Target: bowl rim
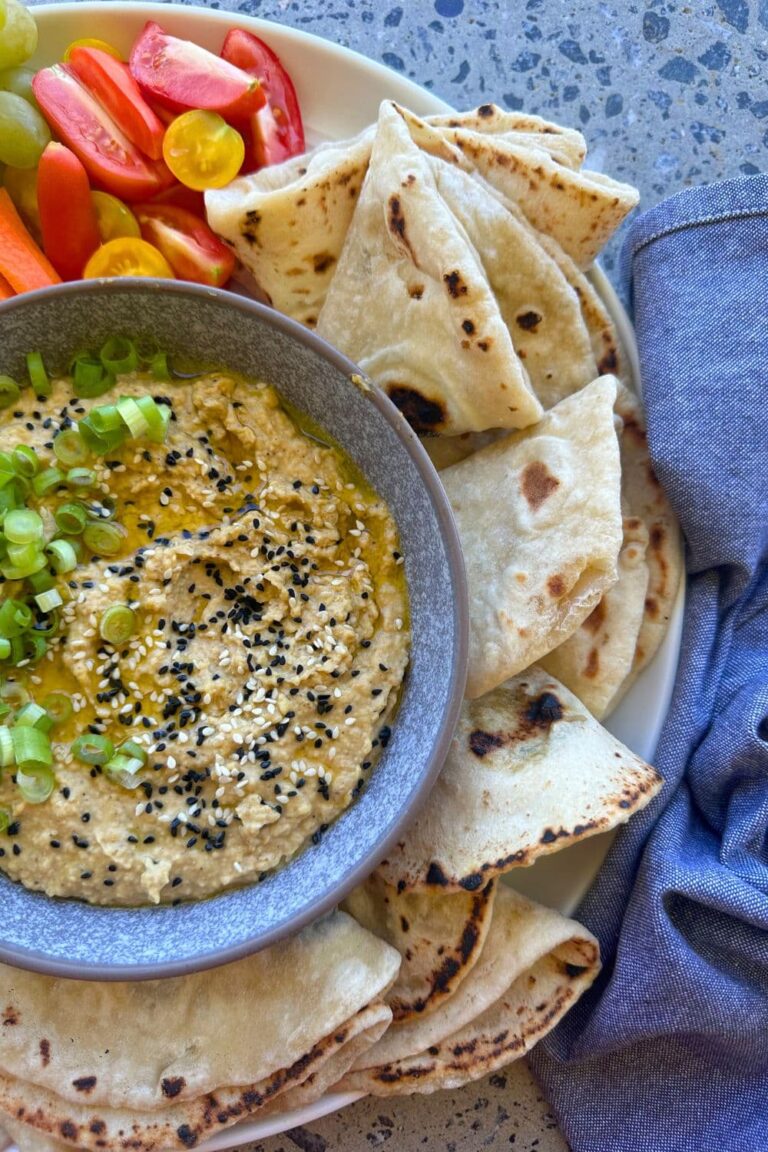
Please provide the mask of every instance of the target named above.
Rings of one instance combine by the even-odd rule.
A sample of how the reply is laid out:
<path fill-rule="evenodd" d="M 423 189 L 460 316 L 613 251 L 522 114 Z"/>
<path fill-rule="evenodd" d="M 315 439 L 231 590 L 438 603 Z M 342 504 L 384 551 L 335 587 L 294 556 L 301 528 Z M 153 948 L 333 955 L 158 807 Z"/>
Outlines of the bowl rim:
<path fill-rule="evenodd" d="M 117 965 L 64 960 L 26 947 L 3 942 L 0 926 L 0 962 L 48 975 L 94 981 L 124 981 L 174 977 L 231 963 L 288 937 L 329 912 L 374 869 L 427 798 L 445 760 L 458 721 L 466 682 L 469 638 L 468 588 L 464 560 L 457 528 L 449 500 L 426 450 L 395 404 L 350 359 L 314 331 L 252 298 L 228 291 L 187 282 L 145 278 L 117 277 L 65 283 L 25 293 L 0 303 L 0 326 L 3 316 L 48 299 L 65 296 L 98 297 L 106 291 L 142 295 L 150 294 L 214 300 L 233 311 L 255 316 L 292 339 L 297 340 L 344 375 L 353 387 L 363 390 L 396 435 L 413 461 L 433 509 L 444 545 L 450 584 L 453 590 L 452 615 L 453 663 L 445 706 L 432 747 L 409 805 L 398 814 L 390 828 L 368 847 L 364 856 L 310 906 L 298 908 L 286 921 L 262 933 L 256 931 L 233 945 L 179 960 Z M 87 916 L 172 912 L 173 905 L 141 905 L 137 907 L 94 905 L 68 898 L 50 897 L 26 888 L 31 897 L 45 899 L 53 908 L 57 902 L 79 905 Z M 302 851 L 279 870 L 283 872 L 302 857 Z M 212 900 L 236 890 L 228 889 L 213 895 Z M 186 906 L 207 902 L 200 900 L 186 902 Z"/>

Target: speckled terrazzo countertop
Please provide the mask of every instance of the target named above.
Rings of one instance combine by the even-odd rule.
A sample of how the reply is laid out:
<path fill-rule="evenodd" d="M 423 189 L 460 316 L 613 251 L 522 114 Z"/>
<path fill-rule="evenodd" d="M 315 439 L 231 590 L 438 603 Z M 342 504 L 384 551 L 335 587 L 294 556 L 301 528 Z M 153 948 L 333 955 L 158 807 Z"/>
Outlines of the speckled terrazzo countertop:
<path fill-rule="evenodd" d="M 435 92 L 459 109 L 489 101 L 536 113 L 583 130 L 590 146 L 589 165 L 639 186 L 645 208 L 685 186 L 764 171 L 768 157 L 768 88 L 765 83 L 768 54 L 768 0 L 692 0 L 688 3 L 571 0 L 280 0 L 212 1 L 211 6 L 274 20 L 332 40 L 382 62 Z M 337 1115 L 249 1147 L 252 1152 L 352 1152 L 388 1144 L 399 1152 L 500 1152 L 504 1149 L 562 1152 L 566 1147 L 545 1101 L 521 1063 L 461 1091 L 393 1101 L 365 1100 Z M 620 236 L 606 252 L 602 264 L 617 282 Z"/>

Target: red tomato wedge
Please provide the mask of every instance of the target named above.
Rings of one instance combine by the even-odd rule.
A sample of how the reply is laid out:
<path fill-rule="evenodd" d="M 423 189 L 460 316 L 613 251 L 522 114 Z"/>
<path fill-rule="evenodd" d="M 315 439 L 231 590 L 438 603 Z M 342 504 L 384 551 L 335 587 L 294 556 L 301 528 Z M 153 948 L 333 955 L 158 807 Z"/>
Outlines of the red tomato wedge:
<path fill-rule="evenodd" d="M 133 209 L 139 221 L 143 238 L 161 251 L 178 278 L 221 288 L 228 281 L 234 269 L 235 255 L 212 231 L 204 221 L 185 209 L 171 204 L 140 204 Z"/>
<path fill-rule="evenodd" d="M 63 280 L 75 280 L 81 278 L 87 261 L 101 242 L 87 173 L 82 163 L 70 149 L 60 143 L 50 142 L 41 155 L 37 175 L 37 197 L 44 252 Z"/>
<path fill-rule="evenodd" d="M 267 105 L 250 117 L 253 159 L 257 167 L 278 163 L 305 151 L 305 137 L 300 109 L 293 82 L 276 54 L 259 38 L 241 29 L 231 29 L 225 38 L 221 52 L 222 58 L 259 79 L 268 101 Z"/>
<path fill-rule="evenodd" d="M 162 162 L 145 158 L 120 130 L 108 113 L 81 83 L 68 65 L 57 64 L 38 71 L 32 82 L 33 92 L 44 115 L 59 137 L 80 159 L 95 186 L 124 200 L 131 201 L 150 198 L 173 182 L 173 176 Z"/>
<path fill-rule="evenodd" d="M 144 154 L 155 160 L 162 159 L 162 144 L 165 126 L 145 100 L 127 65 L 99 48 L 79 46 L 72 49 L 69 62 L 71 68 L 82 83 L 108 112 L 127 138 Z"/>
<path fill-rule="evenodd" d="M 157 207 L 164 205 L 171 205 L 182 208 L 196 216 L 205 219 L 205 206 L 204 193 L 187 187 L 181 183 L 177 183 L 166 190 L 153 197 L 151 207 Z"/>
<path fill-rule="evenodd" d="M 226 119 L 248 117 L 265 104 L 266 98 L 256 78 L 197 45 L 167 34 L 157 22 L 149 21 L 135 42 L 130 55 L 130 70 L 145 95 L 176 112 L 197 109 L 217 112 Z"/>

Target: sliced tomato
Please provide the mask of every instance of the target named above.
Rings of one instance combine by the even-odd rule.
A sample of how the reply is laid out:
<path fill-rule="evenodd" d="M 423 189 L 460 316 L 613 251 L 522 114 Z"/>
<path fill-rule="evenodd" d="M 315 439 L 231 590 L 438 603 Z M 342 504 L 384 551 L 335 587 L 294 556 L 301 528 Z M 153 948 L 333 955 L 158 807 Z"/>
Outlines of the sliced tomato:
<path fill-rule="evenodd" d="M 70 66 L 82 83 L 109 113 L 115 122 L 129 140 L 147 156 L 158 161 L 162 156 L 162 145 L 165 126 L 145 100 L 127 65 L 101 49 L 87 46 L 74 46 L 70 55 Z"/>
<path fill-rule="evenodd" d="M 214 111 L 227 118 L 247 118 L 265 104 L 266 98 L 257 79 L 199 46 L 168 34 L 155 22 L 149 21 L 135 42 L 130 55 L 130 70 L 145 94 L 170 109 L 179 112 L 191 109 Z"/>
<path fill-rule="evenodd" d="M 87 262 L 101 241 L 87 173 L 82 163 L 70 149 L 60 143 L 50 142 L 42 153 L 37 171 L 37 197 L 44 252 L 63 280 L 73 280 L 81 278 Z"/>
<path fill-rule="evenodd" d="M 57 64 L 38 71 L 33 80 L 33 91 L 43 113 L 59 137 L 79 157 L 94 185 L 125 200 L 147 199 L 172 183 L 174 178 L 163 162 L 145 158 L 120 130 L 108 113 L 79 81 L 69 65 Z"/>
<path fill-rule="evenodd" d="M 241 29 L 232 29 L 227 34 L 221 52 L 222 58 L 248 73 L 258 78 L 266 94 L 267 104 L 250 117 L 250 126 L 253 161 L 256 166 L 275 164 L 305 151 L 305 138 L 299 103 L 292 80 L 279 58 L 267 44 L 249 32 Z"/>
<path fill-rule="evenodd" d="M 179 183 L 177 183 L 152 198 L 152 206 L 171 205 L 182 208 L 200 218 L 205 218 L 205 206 L 204 193 L 187 187 Z"/>
<path fill-rule="evenodd" d="M 178 278 L 217 287 L 223 286 L 230 278 L 234 269 L 235 258 L 231 250 L 217 237 L 203 220 L 182 208 L 172 205 L 142 204 L 135 206 L 134 211 L 139 221 L 143 238 L 157 248 L 164 256 Z"/>

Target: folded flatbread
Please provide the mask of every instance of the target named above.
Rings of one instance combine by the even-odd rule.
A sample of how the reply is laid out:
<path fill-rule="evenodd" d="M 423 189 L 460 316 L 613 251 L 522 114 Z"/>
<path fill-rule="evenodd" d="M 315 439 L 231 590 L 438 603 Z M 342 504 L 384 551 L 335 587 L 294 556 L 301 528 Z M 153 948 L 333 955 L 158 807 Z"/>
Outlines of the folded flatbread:
<path fill-rule="evenodd" d="M 540 238 L 514 204 L 495 192 L 486 182 L 435 156 L 429 160 L 439 195 L 464 230 L 480 259 L 517 353 L 526 370 L 538 399 L 547 409 L 599 376 L 588 329 L 583 319 L 580 298 L 557 263 L 544 248 Z"/>
<path fill-rule="evenodd" d="M 622 385 L 617 392 L 616 411 L 623 424 L 620 439 L 622 475 L 622 498 L 629 515 L 641 518 L 647 527 L 649 539 L 647 558 L 649 573 L 644 615 L 640 628 L 631 670 L 612 703 L 616 705 L 641 671 L 655 655 L 666 633 L 683 571 L 684 555 L 679 525 L 653 469 L 649 454 L 643 411 L 637 397 Z"/>
<path fill-rule="evenodd" d="M 424 888 L 475 891 L 483 887 L 489 879 L 625 822 L 660 790 L 663 781 L 657 772 L 615 739 L 568 690 L 536 666 L 478 700 L 465 702 L 448 757 L 428 801 L 377 871 L 386 882 L 405 891 Z"/>
<path fill-rule="evenodd" d="M 368 172 L 317 326 L 318 332 L 348 355 L 390 396 L 417 430 L 454 434 L 493 427 L 520 428 L 535 422 L 542 410 L 514 347 L 478 254 L 438 190 L 428 156 L 415 145 L 405 120 L 393 102 L 382 103 Z"/>
<path fill-rule="evenodd" d="M 604 376 L 552 408 L 537 425 L 497 441 L 440 474 L 455 515 L 467 570 L 469 590 L 470 636 L 467 696 L 481 696 L 558 646 L 579 627 L 617 577 L 617 561 L 622 539 L 619 455 L 613 412 L 617 381 Z"/>
<path fill-rule="evenodd" d="M 396 1021 L 428 1015 L 453 994 L 478 960 L 490 926 L 496 889 L 493 881 L 475 893 L 401 892 L 374 873 L 348 896 L 343 906 L 362 925 L 383 938 L 400 952 L 402 961 L 398 978 L 385 997 Z"/>
<path fill-rule="evenodd" d="M 432 1015 L 392 1026 L 377 1044 L 368 1050 L 338 1085 L 339 1090 L 359 1090 L 382 1096 L 460 1087 L 523 1055 L 548 1032 L 594 980 L 600 968 L 598 943 L 586 929 L 555 912 L 532 903 L 502 885 L 497 894 L 491 927 L 479 960 L 457 991 Z"/>
<path fill-rule="evenodd" d="M 534 145 L 547 151 L 558 162 L 574 169 L 580 168 L 586 156 L 586 142 L 580 131 L 559 125 L 532 114 L 503 109 L 493 104 L 485 104 L 467 112 L 435 115 L 424 118 L 431 126 L 443 129 L 460 129 L 469 130 L 492 136 L 502 136 L 520 144 Z"/>
<path fill-rule="evenodd" d="M 397 976 L 400 954 L 339 911 L 309 927 L 298 936 L 231 965 L 170 980 L 106 984 L 57 979 L 1 967 L 0 972 L 5 1019 L 16 1023 L 0 1030 L 0 1123 L 6 1114 L 42 1133 L 97 1152 L 106 1145 L 121 1146 L 121 1134 L 130 1131 L 134 1152 L 188 1147 L 245 1117 L 319 1072 L 332 1057 L 337 1071 L 342 1065 L 340 1049 L 354 1041 L 353 1055 L 359 1055 L 362 1039 L 372 1043 L 392 1016 L 380 999 Z M 242 1028 L 244 1017 L 253 1020 L 253 1027 Z"/>
<path fill-rule="evenodd" d="M 625 517 L 624 522 L 624 536 L 618 563 L 618 582 L 605 592 L 598 603 L 576 632 L 557 648 L 540 660 L 541 666 L 577 696 L 597 719 L 601 719 L 611 711 L 620 688 L 632 670 L 640 628 L 644 618 L 649 573 L 646 559 L 648 532 L 643 521 L 636 517 Z"/>
<path fill-rule="evenodd" d="M 542 147 L 520 144 L 510 138 L 485 134 L 459 127 L 443 129 L 446 139 L 459 149 L 477 172 L 509 199 L 516 203 L 537 230 L 551 236 L 582 270 L 591 264 L 624 218 L 638 202 L 639 194 L 635 188 L 593 171 L 576 170 L 558 162 Z"/>

